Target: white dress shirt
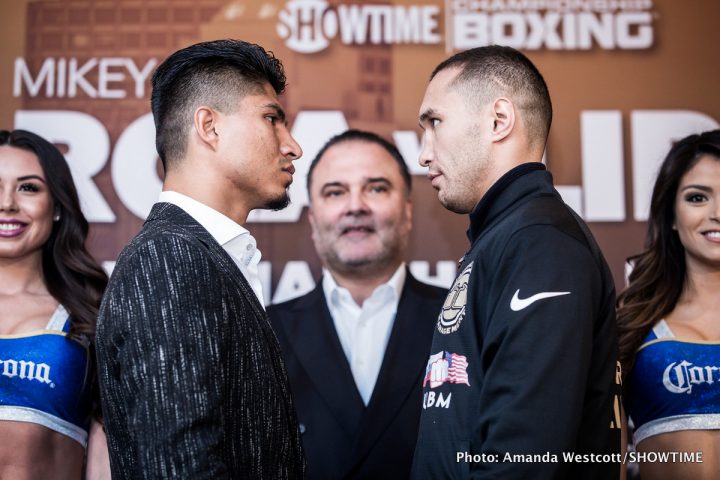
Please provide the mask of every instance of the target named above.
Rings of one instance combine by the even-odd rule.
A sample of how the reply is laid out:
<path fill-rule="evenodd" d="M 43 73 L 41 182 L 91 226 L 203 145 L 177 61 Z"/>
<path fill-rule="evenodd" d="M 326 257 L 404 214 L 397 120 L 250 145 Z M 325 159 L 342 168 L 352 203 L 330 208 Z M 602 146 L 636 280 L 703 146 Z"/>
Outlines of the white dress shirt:
<path fill-rule="evenodd" d="M 229 255 L 245 277 L 264 309 L 264 300 L 258 270 L 258 264 L 261 258 L 261 252 L 257 248 L 255 239 L 249 231 L 228 217 L 212 208 L 185 195 L 172 191 L 162 191 L 157 201 L 174 204 L 183 210 L 204 227 Z"/>
<path fill-rule="evenodd" d="M 351 368 L 355 383 L 364 403 L 368 404 L 378 377 L 394 322 L 400 297 L 406 277 L 405 265 L 403 262 L 387 283 L 378 286 L 364 302 L 362 306 L 358 306 L 347 289 L 337 285 L 331 273 L 327 269 L 323 271 L 323 289 L 338 337 Z"/>

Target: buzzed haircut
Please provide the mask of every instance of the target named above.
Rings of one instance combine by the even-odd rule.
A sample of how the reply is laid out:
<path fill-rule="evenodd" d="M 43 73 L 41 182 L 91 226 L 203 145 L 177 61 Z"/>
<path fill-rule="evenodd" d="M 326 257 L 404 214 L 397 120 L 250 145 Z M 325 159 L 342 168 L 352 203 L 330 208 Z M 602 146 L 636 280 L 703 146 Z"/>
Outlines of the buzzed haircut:
<path fill-rule="evenodd" d="M 151 107 L 156 129 L 156 148 L 165 170 L 184 157 L 195 110 L 200 106 L 205 105 L 224 113 L 235 113 L 243 96 L 250 94 L 261 94 L 267 82 L 278 95 L 285 89 L 286 79 L 282 63 L 270 52 L 266 52 L 261 46 L 238 40 L 227 39 L 198 43 L 173 53 L 156 70 L 152 78 Z"/>
<path fill-rule="evenodd" d="M 460 72 L 451 85 L 456 87 L 469 98 L 473 98 L 478 105 L 484 105 L 501 95 L 507 95 L 522 112 L 530 142 L 545 144 L 552 121 L 552 105 L 547 86 L 543 77 L 531 61 L 522 53 L 510 47 L 493 45 L 471 49 L 461 52 L 440 63 L 431 74 L 431 80 L 441 71 L 450 68 L 461 68 Z"/>
<path fill-rule="evenodd" d="M 395 145 L 378 135 L 372 132 L 353 129 L 349 129 L 344 132 L 334 136 L 322 147 L 311 163 L 307 175 L 307 184 L 308 198 L 311 198 L 311 193 L 312 175 L 315 168 L 328 149 L 335 145 L 346 142 L 355 141 L 377 144 L 387 151 L 397 164 L 405 185 L 405 191 L 406 197 L 410 196 L 412 184 L 411 176 L 403 157 Z"/>

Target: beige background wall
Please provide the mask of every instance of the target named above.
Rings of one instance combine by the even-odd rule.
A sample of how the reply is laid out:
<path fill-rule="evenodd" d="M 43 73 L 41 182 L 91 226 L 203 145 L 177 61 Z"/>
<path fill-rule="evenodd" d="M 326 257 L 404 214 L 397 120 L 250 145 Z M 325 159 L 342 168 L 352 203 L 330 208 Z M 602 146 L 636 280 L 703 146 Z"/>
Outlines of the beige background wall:
<path fill-rule="evenodd" d="M 260 43 L 284 61 L 290 84 L 284 99 L 292 123 L 300 112 L 340 110 L 351 127 L 375 130 L 390 139 L 397 130 L 417 132 L 417 110 L 431 69 L 449 54 L 445 41 L 435 45 L 344 45 L 335 37 L 321 53 L 303 54 L 292 51 L 277 33 L 278 13 L 287 7 L 286 1 L 168 0 L 131 1 L 47 0 L 0 0 L 0 127 L 12 128 L 17 111 L 56 110 L 85 112 L 98 119 L 109 134 L 111 152 L 130 123 L 149 111 L 149 87 L 142 98 L 105 99 L 91 98 L 81 92 L 74 98 L 50 98 L 42 93 L 32 97 L 25 87 L 20 96 L 13 96 L 14 60 L 21 56 L 35 75 L 46 58 L 76 58 L 80 64 L 92 58 L 128 57 L 141 67 L 154 58 L 160 61 L 172 51 L 198 41 L 230 36 Z M 716 50 L 720 47 L 720 2 L 713 0 L 658 0 L 647 2 L 652 18 L 653 41 L 651 48 L 631 50 L 604 49 L 595 44 L 588 50 L 524 49 L 544 74 L 553 99 L 555 116 L 547 151 L 547 163 L 558 184 L 583 187 L 580 112 L 603 110 L 621 111 L 625 207 L 625 221 L 589 222 L 607 257 L 619 285 L 622 281 L 624 259 L 641 248 L 646 225 L 633 219 L 633 134 L 631 112 L 641 110 L 690 110 L 720 121 L 720 97 L 716 83 L 720 73 Z M 437 202 L 436 195 L 424 177 L 414 177 L 415 224 L 409 260 L 430 261 L 432 271 L 436 262 L 458 259 L 466 249 L 466 217 L 447 213 Z M 311 243 L 305 210 L 297 223 L 256 222 L 249 225 L 263 252 L 263 258 L 270 261 L 271 281 L 274 289 L 288 261 L 307 260 L 313 275 L 320 271 Z M 139 228 L 143 220 L 127 209 L 116 193 L 112 180 L 111 158 L 93 179 L 116 216 L 115 223 L 93 223 L 90 245 L 98 259 L 110 262 Z M 436 31 L 444 41 L 449 2 L 437 0 L 439 24 Z M 114 86 L 133 92 L 130 77 Z M 402 0 L 392 5 L 429 5 L 433 3 Z M 329 1 L 336 10 L 339 4 L 356 5 L 369 2 Z M 95 70 L 86 76 L 90 83 L 98 82 Z M 657 141 L 669 145 L 667 137 L 659 136 Z M 310 155 L 299 161 L 310 163 Z"/>

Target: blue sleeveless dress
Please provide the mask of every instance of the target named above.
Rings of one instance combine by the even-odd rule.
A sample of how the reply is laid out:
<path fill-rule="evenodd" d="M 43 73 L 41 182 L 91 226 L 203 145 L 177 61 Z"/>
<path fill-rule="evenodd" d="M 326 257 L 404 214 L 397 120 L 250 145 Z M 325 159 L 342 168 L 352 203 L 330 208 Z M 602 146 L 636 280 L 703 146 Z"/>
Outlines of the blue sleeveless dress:
<path fill-rule="evenodd" d="M 720 342 L 683 341 L 676 339 L 663 319 L 650 332 L 637 352 L 634 368 L 629 376 L 626 407 L 635 427 L 634 440 L 636 444 L 648 437 L 663 433 L 684 430 L 699 430 L 720 429 Z"/>
<path fill-rule="evenodd" d="M 92 400 L 89 343 L 68 335 L 70 325 L 68 313 L 63 306 L 58 306 L 45 329 L 16 335 L 0 335 L 0 420 L 6 420 L 36 423 L 67 436 L 86 446 L 91 417 Z"/>

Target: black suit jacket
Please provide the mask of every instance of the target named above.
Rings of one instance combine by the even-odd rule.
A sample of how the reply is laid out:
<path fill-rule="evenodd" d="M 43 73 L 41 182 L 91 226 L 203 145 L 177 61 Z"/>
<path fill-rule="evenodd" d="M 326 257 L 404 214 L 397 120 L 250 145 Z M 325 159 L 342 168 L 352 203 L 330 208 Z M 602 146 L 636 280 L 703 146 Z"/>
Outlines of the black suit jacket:
<path fill-rule="evenodd" d="M 113 479 L 174 478 L 200 479 L 239 478 L 302 478 L 304 466 L 297 421 L 277 340 L 261 305 L 232 259 L 200 224 L 178 207 L 168 203 L 156 203 L 142 229 L 120 255 L 101 305 L 97 331 L 97 351 L 103 412 L 107 433 Z"/>
<path fill-rule="evenodd" d="M 342 478 L 397 479 L 408 478 L 415 446 L 422 402 L 421 387 L 430 350 L 435 323 L 447 290 L 420 283 L 408 273 L 377 382 L 367 408 L 363 403 L 338 337 L 323 292 L 321 280 L 310 294 L 269 308 L 269 314 L 286 362 L 299 419 L 308 468 L 308 479 L 338 479 Z"/>

